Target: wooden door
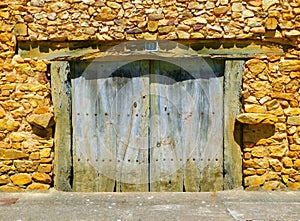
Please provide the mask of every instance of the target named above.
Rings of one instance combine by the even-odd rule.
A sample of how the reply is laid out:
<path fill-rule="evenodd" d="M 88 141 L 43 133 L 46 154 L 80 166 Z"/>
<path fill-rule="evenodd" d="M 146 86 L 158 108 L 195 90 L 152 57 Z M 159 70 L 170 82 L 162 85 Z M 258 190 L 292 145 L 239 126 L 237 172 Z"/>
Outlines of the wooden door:
<path fill-rule="evenodd" d="M 118 64 L 110 62 L 98 64 L 96 68 L 77 75 L 72 80 L 73 96 L 73 162 L 74 168 L 73 187 L 74 191 L 116 191 L 120 192 L 135 191 L 208 191 L 221 190 L 223 186 L 223 97 L 223 77 L 218 73 L 212 72 L 208 73 L 193 60 L 185 61 L 186 70 L 169 62 L 161 61 L 149 61 L 143 60 L 124 65 L 117 69 L 111 74 L 104 73 Z M 220 66 L 220 62 L 210 66 Z"/>

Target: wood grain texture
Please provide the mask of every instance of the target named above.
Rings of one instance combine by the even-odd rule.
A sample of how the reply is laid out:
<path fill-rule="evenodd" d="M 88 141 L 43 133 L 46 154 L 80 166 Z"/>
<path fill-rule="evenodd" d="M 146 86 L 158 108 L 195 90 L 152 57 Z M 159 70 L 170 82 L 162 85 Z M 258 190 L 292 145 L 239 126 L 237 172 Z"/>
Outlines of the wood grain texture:
<path fill-rule="evenodd" d="M 54 163 L 54 185 L 57 190 L 64 191 L 71 191 L 71 175 L 72 167 L 71 144 L 71 92 L 70 83 L 68 78 L 70 75 L 70 68 L 68 62 L 51 62 L 51 87 L 52 99 L 54 107 L 55 119 L 56 124 L 55 125 L 54 146 L 55 150 Z"/>
<path fill-rule="evenodd" d="M 188 72 L 173 64 L 163 61 L 138 61 L 128 64 L 121 64 L 119 68 L 115 68 L 112 74 L 108 75 L 105 69 L 94 67 L 87 73 L 79 75 L 72 80 L 73 95 L 73 133 L 74 191 L 116 191 L 120 192 L 137 191 L 215 191 L 223 189 L 223 78 L 214 73 L 218 68 L 211 71 L 209 66 L 202 68 L 192 59 L 189 64 Z M 117 64 L 109 63 L 106 67 L 112 66 Z M 102 63 L 99 67 L 105 67 Z M 213 63 L 208 65 L 217 65 Z"/>
<path fill-rule="evenodd" d="M 242 186 L 242 155 L 241 148 L 234 136 L 235 128 L 235 124 L 236 118 L 241 112 L 240 93 L 242 85 L 242 75 L 244 68 L 245 61 L 241 60 L 227 60 L 225 66 L 225 70 L 224 74 L 225 80 L 224 92 L 225 90 L 224 99 L 224 168 L 225 172 L 224 183 L 224 189 L 233 189 Z M 237 138 L 241 140 L 241 137 Z"/>

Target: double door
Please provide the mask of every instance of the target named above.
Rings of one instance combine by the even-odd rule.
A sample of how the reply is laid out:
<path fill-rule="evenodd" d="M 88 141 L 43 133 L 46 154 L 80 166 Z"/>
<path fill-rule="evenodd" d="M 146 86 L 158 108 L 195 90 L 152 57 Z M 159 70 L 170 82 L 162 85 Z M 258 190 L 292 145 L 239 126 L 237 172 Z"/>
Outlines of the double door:
<path fill-rule="evenodd" d="M 213 70 L 207 70 L 191 60 L 187 61 L 190 67 L 188 71 L 177 65 L 176 61 L 172 63 L 164 61 L 146 60 L 141 60 L 119 65 L 114 62 L 96 62 L 92 65 L 87 66 L 83 72 L 79 71 L 72 80 L 73 169 L 73 190 L 78 191 L 115 191 L 119 192 L 154 191 L 172 191 L 176 192 L 189 191 L 210 191 L 221 190 L 223 186 L 223 76 Z"/>

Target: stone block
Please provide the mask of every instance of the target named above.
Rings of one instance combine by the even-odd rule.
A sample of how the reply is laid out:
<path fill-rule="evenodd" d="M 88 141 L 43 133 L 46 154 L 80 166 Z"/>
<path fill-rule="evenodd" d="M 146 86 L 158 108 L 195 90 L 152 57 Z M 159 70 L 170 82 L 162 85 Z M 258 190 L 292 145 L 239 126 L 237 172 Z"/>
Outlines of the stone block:
<path fill-rule="evenodd" d="M 238 115 L 236 119 L 241 123 L 246 124 L 253 124 L 264 123 L 273 124 L 277 122 L 278 120 L 278 118 L 274 115 L 269 114 L 253 113 L 245 113 Z"/>
<path fill-rule="evenodd" d="M 278 181 L 267 181 L 269 182 L 265 182 L 262 188 L 264 189 L 262 190 L 267 190 L 269 191 L 274 190 L 279 186 L 280 182 Z"/>
<path fill-rule="evenodd" d="M 300 60 L 284 60 L 279 63 L 279 70 L 281 71 L 285 71 L 289 72 L 292 71 L 296 71 L 294 72 L 300 71 Z"/>
<path fill-rule="evenodd" d="M 6 175 L 1 175 L 0 178 L 0 185 L 8 184 L 9 182 L 9 177 Z"/>
<path fill-rule="evenodd" d="M 269 159 L 269 162 L 271 166 L 274 170 L 274 171 L 279 172 L 281 171 L 282 167 L 282 163 L 277 159 Z"/>
<path fill-rule="evenodd" d="M 300 190 L 300 182 L 288 182 L 287 185 L 290 190 Z"/>
<path fill-rule="evenodd" d="M 36 182 L 50 184 L 52 181 L 52 179 L 48 174 L 39 172 L 35 172 L 34 174 L 33 172 L 32 179 Z"/>
<path fill-rule="evenodd" d="M 33 114 L 27 117 L 27 121 L 31 124 L 42 128 L 46 128 L 51 127 L 54 123 L 53 115 L 49 113 L 45 113 L 47 114 Z"/>
<path fill-rule="evenodd" d="M 262 184 L 265 182 L 265 176 L 261 176 L 253 175 L 255 176 L 251 176 L 245 177 L 244 182 L 245 186 L 261 185 Z"/>
<path fill-rule="evenodd" d="M 10 177 L 14 185 L 26 185 L 31 183 L 32 181 L 31 176 L 29 174 L 23 173 L 19 173 L 21 174 L 17 174 Z"/>
<path fill-rule="evenodd" d="M 0 192 L 21 192 L 25 191 L 25 190 L 17 186 L 5 185 L 4 186 L 0 186 Z"/>
<path fill-rule="evenodd" d="M 42 158 L 46 158 L 50 157 L 51 153 L 51 148 L 45 148 L 41 150 L 40 153 L 40 157 Z"/>
<path fill-rule="evenodd" d="M 258 59 L 253 59 L 249 60 L 246 64 L 246 65 L 251 72 L 257 75 L 258 74 L 264 71 L 266 68 L 267 67 L 266 64 L 262 61 Z"/>
<path fill-rule="evenodd" d="M 298 126 L 300 125 L 300 116 L 291 116 L 287 118 L 287 124 Z"/>
<path fill-rule="evenodd" d="M 27 190 L 34 191 L 44 191 L 49 190 L 50 187 L 51 186 L 47 184 L 33 183 L 31 184 L 27 187 Z"/>
<path fill-rule="evenodd" d="M 283 157 L 287 151 L 288 147 L 287 149 L 287 146 L 283 145 L 276 145 L 274 146 L 270 146 L 268 147 L 270 154 L 271 157 Z"/>
<path fill-rule="evenodd" d="M 26 36 L 28 33 L 28 28 L 26 24 L 27 23 L 19 23 L 15 25 L 13 33 L 19 36 Z"/>
<path fill-rule="evenodd" d="M 38 171 L 42 173 L 48 173 L 52 172 L 52 165 L 48 164 L 40 164 L 38 168 Z"/>
<path fill-rule="evenodd" d="M 0 149 L 0 159 L 5 160 L 12 159 L 10 160 L 25 158 L 27 157 L 27 154 L 21 151 L 12 149 Z"/>

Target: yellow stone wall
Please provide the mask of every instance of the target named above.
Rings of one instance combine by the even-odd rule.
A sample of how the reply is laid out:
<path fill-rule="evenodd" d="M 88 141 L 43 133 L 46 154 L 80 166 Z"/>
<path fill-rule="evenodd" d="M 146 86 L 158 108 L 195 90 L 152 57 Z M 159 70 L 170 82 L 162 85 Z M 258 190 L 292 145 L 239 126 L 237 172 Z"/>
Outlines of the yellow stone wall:
<path fill-rule="evenodd" d="M 289 44 L 295 48 L 282 57 L 270 56 L 255 58 L 246 63 L 243 79 L 243 108 L 245 113 L 260 114 L 257 119 L 270 124 L 244 124 L 244 155 L 243 164 L 244 186 L 249 189 L 300 189 L 300 140 L 299 135 L 300 125 L 299 94 L 300 61 L 299 57 L 300 29 L 300 0 L 167 0 L 117 0 L 113 1 L 101 0 L 5 0 L 0 2 L 0 87 L 1 91 L 0 102 L 0 190 L 5 191 L 47 189 L 52 185 L 53 153 L 53 110 L 50 93 L 49 74 L 47 67 L 48 61 L 24 59 L 17 55 L 17 42 L 26 40 L 33 41 L 85 41 L 89 40 L 108 41 L 121 41 L 139 39 L 197 40 L 214 39 L 225 39 L 233 41 L 243 39 L 265 40 Z M 257 136 L 267 129 L 275 132 L 268 137 Z M 256 139 L 251 139 L 256 132 Z M 247 121 L 250 115 L 245 115 Z"/>

